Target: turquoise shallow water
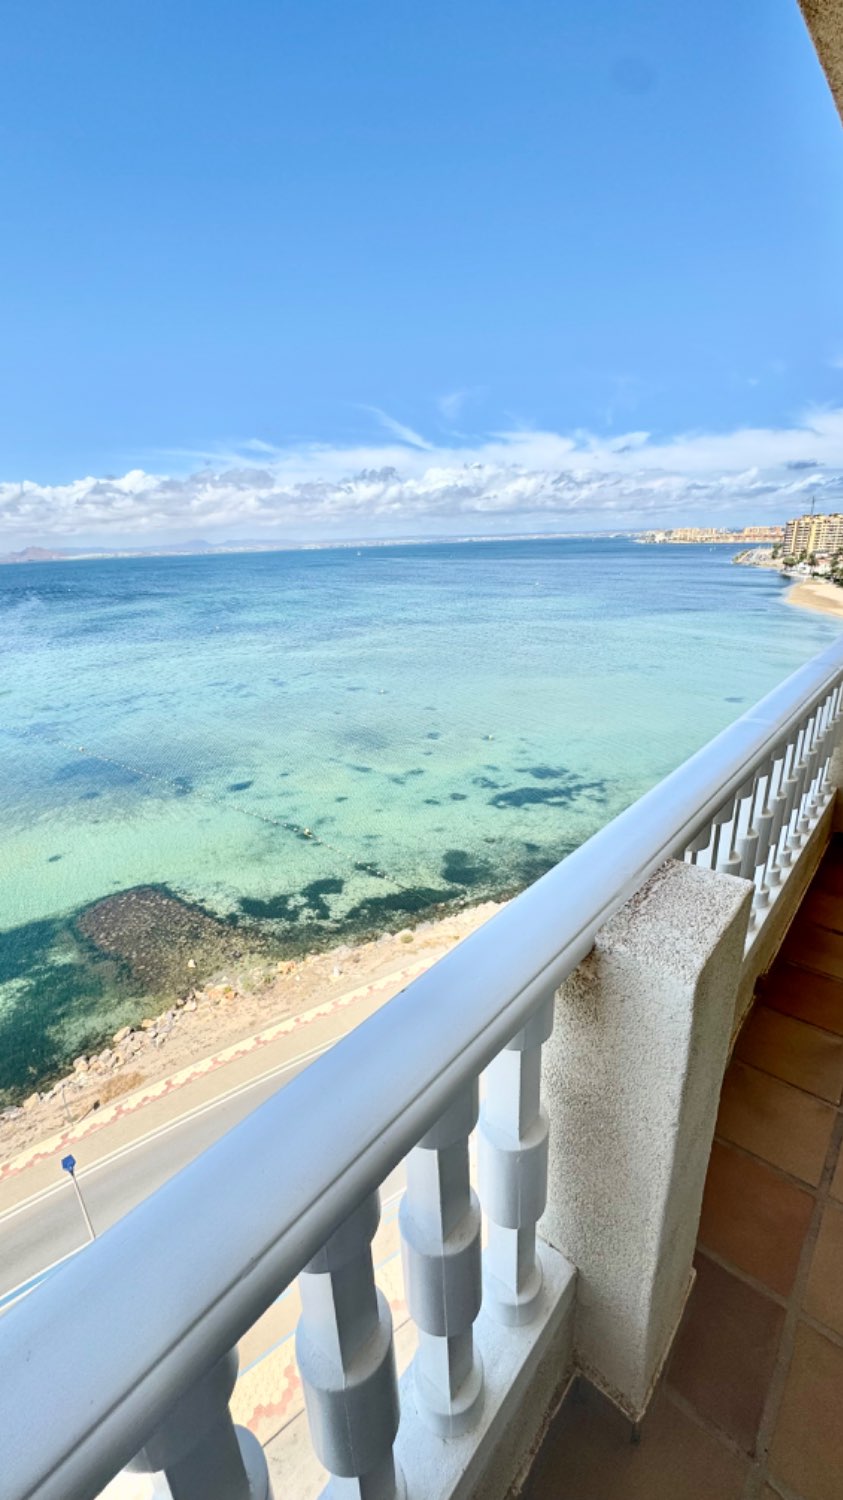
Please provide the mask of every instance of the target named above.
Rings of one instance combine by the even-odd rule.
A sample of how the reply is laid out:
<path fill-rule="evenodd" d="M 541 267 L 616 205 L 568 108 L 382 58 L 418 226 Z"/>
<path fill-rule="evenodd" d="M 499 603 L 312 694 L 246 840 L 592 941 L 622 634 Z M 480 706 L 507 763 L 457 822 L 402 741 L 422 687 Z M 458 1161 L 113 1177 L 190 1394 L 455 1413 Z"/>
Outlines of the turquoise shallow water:
<path fill-rule="evenodd" d="M 425 910 L 513 891 L 569 851 L 828 641 L 838 631 L 835 622 L 786 607 L 777 575 L 732 566 L 729 550 L 583 540 L 402 547 L 16 566 L 0 569 L 3 669 L 0 728 L 4 772 L 0 798 L 0 1093 L 17 1094 L 149 1007 L 149 998 L 186 986 L 188 952 L 210 965 L 253 951 L 290 951 L 399 926 Z"/>

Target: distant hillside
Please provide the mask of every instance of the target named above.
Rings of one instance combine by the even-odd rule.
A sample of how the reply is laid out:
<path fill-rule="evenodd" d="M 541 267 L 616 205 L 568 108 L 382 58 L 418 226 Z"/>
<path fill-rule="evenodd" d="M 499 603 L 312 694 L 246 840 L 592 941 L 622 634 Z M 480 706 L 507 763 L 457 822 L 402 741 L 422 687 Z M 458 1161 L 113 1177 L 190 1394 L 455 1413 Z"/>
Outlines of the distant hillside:
<path fill-rule="evenodd" d="M 65 552 L 47 549 L 35 546 L 31 546 L 20 551 L 0 557 L 0 563 L 48 562 L 62 560 L 69 555 Z"/>
<path fill-rule="evenodd" d="M 541 532 L 492 535 L 470 534 L 451 536 L 409 536 L 405 537 L 307 540 L 293 539 L 231 541 L 212 543 L 201 540 L 140 548 L 125 547 L 120 549 L 88 548 L 51 549 L 35 546 L 0 556 L 0 565 L 23 563 L 86 560 L 93 559 L 217 555 L 236 553 L 246 553 L 379 548 L 397 546 L 419 546 L 435 544 L 458 545 L 462 544 L 528 541 L 643 539 L 645 534 L 626 531 L 605 532 Z"/>

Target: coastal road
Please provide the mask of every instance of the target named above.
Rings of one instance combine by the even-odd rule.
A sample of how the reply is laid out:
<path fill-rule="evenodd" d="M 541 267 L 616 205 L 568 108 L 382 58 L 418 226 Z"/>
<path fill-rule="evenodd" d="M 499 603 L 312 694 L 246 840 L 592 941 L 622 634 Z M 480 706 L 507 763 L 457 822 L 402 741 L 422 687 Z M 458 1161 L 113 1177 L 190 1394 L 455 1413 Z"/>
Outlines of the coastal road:
<path fill-rule="evenodd" d="M 77 1148 L 77 1177 L 96 1232 L 102 1232 L 140 1202 L 309 1064 L 326 1046 L 304 1054 L 137 1140 L 85 1169 L 84 1146 Z M 88 1238 L 71 1181 L 63 1174 L 57 1184 L 0 1216 L 0 1310 L 12 1293 L 87 1243 Z M 384 1186 L 385 1195 L 398 1187 L 399 1177 L 395 1173 Z"/>

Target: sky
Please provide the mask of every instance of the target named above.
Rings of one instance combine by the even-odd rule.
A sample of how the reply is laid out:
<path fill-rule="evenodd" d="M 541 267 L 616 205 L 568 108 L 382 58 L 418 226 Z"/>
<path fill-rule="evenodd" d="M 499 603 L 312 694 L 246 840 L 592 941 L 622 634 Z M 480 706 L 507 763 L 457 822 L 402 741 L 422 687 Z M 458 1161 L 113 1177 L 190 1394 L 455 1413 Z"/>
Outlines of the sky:
<path fill-rule="evenodd" d="M 795 0 L 403 0 L 5 0 L 0 54 L 0 547 L 158 544 L 167 541 L 563 531 L 776 520 L 808 507 L 843 508 L 843 132 Z"/>

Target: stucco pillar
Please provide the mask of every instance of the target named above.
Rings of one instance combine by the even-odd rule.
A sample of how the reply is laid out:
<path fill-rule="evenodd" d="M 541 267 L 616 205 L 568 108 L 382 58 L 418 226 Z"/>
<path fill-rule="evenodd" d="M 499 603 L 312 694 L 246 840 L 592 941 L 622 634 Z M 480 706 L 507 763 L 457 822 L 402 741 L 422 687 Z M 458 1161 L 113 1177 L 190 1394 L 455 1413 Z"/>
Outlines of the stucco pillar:
<path fill-rule="evenodd" d="M 576 1365 L 636 1421 L 643 1414 L 680 1318 L 689 1288 L 702 1194 L 730 1037 L 752 891 L 749 881 L 669 861 L 600 932 L 593 950 L 558 992 L 554 1030 L 544 1049 L 542 1096 L 550 1123 L 548 1206 L 539 1227 L 541 1235 L 578 1268 L 575 1352 Z"/>

